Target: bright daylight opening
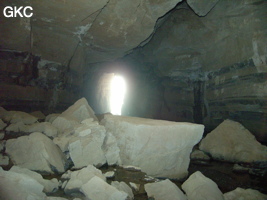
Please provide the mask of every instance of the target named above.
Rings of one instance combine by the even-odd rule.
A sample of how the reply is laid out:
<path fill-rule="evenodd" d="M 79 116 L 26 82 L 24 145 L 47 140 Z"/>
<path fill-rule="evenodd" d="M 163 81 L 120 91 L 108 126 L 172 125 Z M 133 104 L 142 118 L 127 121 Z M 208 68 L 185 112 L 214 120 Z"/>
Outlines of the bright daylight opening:
<path fill-rule="evenodd" d="M 120 76 L 116 75 L 112 78 L 110 87 L 110 110 L 112 114 L 117 115 L 121 115 L 121 111 L 124 100 L 125 95 L 126 91 L 126 84 L 124 78 Z"/>

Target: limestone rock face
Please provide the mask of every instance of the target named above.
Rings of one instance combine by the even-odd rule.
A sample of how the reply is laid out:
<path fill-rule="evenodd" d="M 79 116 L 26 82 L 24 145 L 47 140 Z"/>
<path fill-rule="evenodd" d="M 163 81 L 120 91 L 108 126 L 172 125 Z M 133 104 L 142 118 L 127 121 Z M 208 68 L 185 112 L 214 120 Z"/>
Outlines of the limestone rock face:
<path fill-rule="evenodd" d="M 88 165 L 88 166 L 80 170 L 72 172 L 70 172 L 70 179 L 64 189 L 65 193 L 70 193 L 76 190 L 79 191 L 82 186 L 82 185 L 86 184 L 89 180 L 95 176 L 99 177 L 100 178 L 105 181 L 106 181 L 106 179 L 102 172 L 93 166 L 92 165 Z"/>
<path fill-rule="evenodd" d="M 166 180 L 158 182 L 145 184 L 145 190 L 147 193 L 148 197 L 151 197 L 155 199 L 156 200 L 187 200 L 187 199 L 184 193 L 173 183 L 170 180 L 166 179 Z"/>
<path fill-rule="evenodd" d="M 22 136 L 16 139 L 11 139 L 6 142 L 6 152 L 10 157 L 13 163 L 18 166 L 42 173 L 51 174 L 64 172 L 65 162 L 65 157 L 61 151 L 48 137 L 41 133 L 36 132 L 26 136 Z"/>
<path fill-rule="evenodd" d="M 229 120 L 225 120 L 216 128 L 205 137 L 201 142 L 199 147 L 201 151 L 207 152 L 212 155 L 213 158 L 220 160 L 224 160 L 234 162 L 246 162 L 267 161 L 267 146 L 261 145 L 249 131 L 239 123 L 234 121 Z"/>
<path fill-rule="evenodd" d="M 219 189 L 216 183 L 214 182 L 210 179 L 204 176 L 201 172 L 198 171 L 194 173 L 182 184 L 182 189 L 185 191 L 188 198 L 188 200 L 224 200 L 223 194 L 222 193 Z"/>
<path fill-rule="evenodd" d="M 8 171 L 0 170 L 0 199 L 3 200 L 18 200 L 16 199 L 23 200 L 43 200 L 47 197 L 46 196 L 42 191 L 43 191 L 44 186 L 34 179 L 24 174 L 17 173 Z"/>
<path fill-rule="evenodd" d="M 267 199 L 267 195 L 263 194 L 256 190 L 250 189 L 243 189 L 238 187 L 234 190 L 226 193 L 224 195 L 225 200 L 253 200 L 251 199 L 260 200 L 265 200 Z"/>
<path fill-rule="evenodd" d="M 35 172 L 28 169 L 19 167 L 17 166 L 13 166 L 10 170 L 10 172 L 15 172 L 17 173 L 26 175 L 37 181 L 39 183 L 44 186 L 44 192 L 47 193 L 51 193 L 57 191 L 59 183 L 58 180 L 54 178 L 55 179 L 49 180 L 43 179 L 43 177 L 39 174 Z"/>
<path fill-rule="evenodd" d="M 196 14 L 200 16 L 204 16 L 207 15 L 208 12 L 216 5 L 219 0 L 204 0 L 200 1 L 196 0 L 187 0 L 188 5 L 193 9 Z"/>
<path fill-rule="evenodd" d="M 189 163 L 189 157 L 193 146 L 199 142 L 202 137 L 204 126 L 190 123 L 181 123 L 157 120 L 139 118 L 108 115 L 105 115 L 104 119 L 100 122 L 105 126 L 107 131 L 111 132 L 116 138 L 120 152 L 121 165 L 131 165 L 142 168 L 141 170 L 152 176 L 159 177 L 182 178 L 186 176 Z"/>
<path fill-rule="evenodd" d="M 90 199 L 101 200 L 127 200 L 128 196 L 125 192 L 122 192 L 118 190 L 114 187 L 110 185 L 97 176 L 95 176 L 89 180 L 87 183 L 82 186 L 81 191 L 86 197 Z"/>

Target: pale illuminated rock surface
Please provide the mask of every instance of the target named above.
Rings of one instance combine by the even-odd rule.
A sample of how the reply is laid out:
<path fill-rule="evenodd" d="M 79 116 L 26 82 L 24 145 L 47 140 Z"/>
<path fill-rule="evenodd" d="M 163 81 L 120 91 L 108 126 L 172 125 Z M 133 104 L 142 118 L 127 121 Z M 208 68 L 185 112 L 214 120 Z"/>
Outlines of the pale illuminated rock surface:
<path fill-rule="evenodd" d="M 226 120 L 223 122 L 206 136 L 200 143 L 199 149 L 210 154 L 214 158 L 220 160 L 224 160 L 234 162 L 246 162 L 267 161 L 267 147 L 261 144 L 256 140 L 254 135 L 253 135 L 243 126 L 239 123 L 231 120 Z"/>
<path fill-rule="evenodd" d="M 188 200 L 224 200 L 224 198 L 222 193 L 219 189 L 216 183 L 214 182 L 210 179 L 204 176 L 201 172 L 198 171 L 194 173 L 182 184 L 182 188 L 186 193 Z"/>
<path fill-rule="evenodd" d="M 117 140 L 117 143 L 120 150 L 120 165 L 132 165 L 138 167 L 149 175 L 157 177 L 184 178 L 186 176 L 190 158 L 190 154 L 194 145 L 198 143 L 201 140 L 204 129 L 203 125 L 188 123 L 183 123 L 164 121 L 140 118 L 106 115 L 101 122 L 105 127 L 107 131 L 111 132 Z"/>
<path fill-rule="evenodd" d="M 6 152 L 10 157 L 13 163 L 18 166 L 30 169 L 30 170 L 37 171 L 44 173 L 63 173 L 65 170 L 65 157 L 61 151 L 48 137 L 41 133 L 36 132 L 26 136 L 22 136 L 16 139 L 7 140 L 6 145 Z"/>
<path fill-rule="evenodd" d="M 124 192 L 118 190 L 114 187 L 110 185 L 104 181 L 100 178 L 96 176 L 95 176 L 89 180 L 87 183 L 82 186 L 81 191 L 86 197 L 90 199 L 103 200 L 126 200 L 128 199 L 128 195 Z"/>
<path fill-rule="evenodd" d="M 224 195 L 225 200 L 265 200 L 267 199 L 267 195 L 260 192 L 256 190 L 252 189 L 247 189 L 239 188 L 239 187 L 234 190 L 226 193 Z"/>
<path fill-rule="evenodd" d="M 187 200 L 187 198 L 183 192 L 173 183 L 170 180 L 166 179 L 166 180 L 153 183 L 149 183 L 145 184 L 145 190 L 147 193 L 148 197 L 151 197 L 155 199 L 156 200 Z"/>

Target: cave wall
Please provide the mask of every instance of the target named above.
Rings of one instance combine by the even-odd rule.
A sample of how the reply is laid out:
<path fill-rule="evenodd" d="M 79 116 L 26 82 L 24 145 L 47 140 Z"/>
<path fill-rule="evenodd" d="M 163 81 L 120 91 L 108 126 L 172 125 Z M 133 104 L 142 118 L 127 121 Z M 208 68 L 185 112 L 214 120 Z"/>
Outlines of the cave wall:
<path fill-rule="evenodd" d="M 242 62 L 236 63 L 232 65 L 223 67 L 219 70 L 209 71 L 207 74 L 207 80 L 205 81 L 204 92 L 204 113 L 203 111 L 204 122 L 207 130 L 211 130 L 224 120 L 228 118 L 239 122 L 242 124 L 254 134 L 258 140 L 267 142 L 267 100 L 267 75 L 266 66 L 255 66 L 253 59 L 249 59 Z"/>
<path fill-rule="evenodd" d="M 153 66 L 154 73 L 161 79 L 164 90 L 163 102 L 166 106 L 161 112 L 162 118 L 171 120 L 180 121 L 190 120 L 199 123 L 204 123 L 208 132 L 218 125 L 225 119 L 229 118 L 240 122 L 252 132 L 261 141 L 267 141 L 266 123 L 267 119 L 266 101 L 267 97 L 266 75 L 267 69 L 266 63 L 267 53 L 266 42 L 267 44 L 267 15 L 266 17 L 267 6 L 264 1 L 254 0 L 250 1 L 246 0 L 234 1 L 226 0 L 224 1 L 219 1 L 216 5 L 206 16 L 202 17 L 197 16 L 188 5 L 184 4 L 177 6 L 175 10 L 166 15 L 163 23 L 157 30 L 148 44 L 135 50 L 131 56 L 137 60 L 142 60 L 145 66 Z M 185 117 L 180 117 L 183 112 Z M 167 85 L 165 80 L 168 80 Z"/>
<path fill-rule="evenodd" d="M 82 80 L 81 79 L 81 75 L 77 72 L 73 70 L 68 70 L 68 67 L 58 63 L 46 60 L 27 52 L 23 52 L 0 50 L 0 105 L 9 110 L 20 110 L 29 112 L 39 110 L 43 111 L 45 113 L 60 112 L 73 103 L 80 96 Z"/>

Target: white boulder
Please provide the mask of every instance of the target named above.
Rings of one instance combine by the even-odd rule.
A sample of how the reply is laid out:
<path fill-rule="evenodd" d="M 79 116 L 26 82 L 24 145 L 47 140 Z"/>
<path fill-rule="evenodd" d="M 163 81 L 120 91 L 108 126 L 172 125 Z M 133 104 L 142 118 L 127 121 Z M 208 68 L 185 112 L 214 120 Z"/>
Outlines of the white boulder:
<path fill-rule="evenodd" d="M 188 169 L 190 158 L 190 154 L 194 145 L 200 141 L 202 137 L 204 129 L 203 125 L 188 123 L 164 121 L 132 117 L 105 115 L 103 120 L 101 122 L 106 128 L 107 132 L 111 132 L 115 136 L 120 152 L 120 165 L 131 165 L 139 167 L 149 175 L 157 177 L 184 178 L 188 173 L 187 169 Z"/>
<path fill-rule="evenodd" d="M 0 130 L 3 130 L 7 125 L 8 124 L 4 123 L 0 118 Z"/>
<path fill-rule="evenodd" d="M 43 120 L 47 117 L 40 111 L 33 111 L 35 112 L 31 112 L 30 114 L 38 119 Z"/>
<path fill-rule="evenodd" d="M 27 132 L 31 133 L 34 132 L 40 132 L 44 134 L 49 137 L 53 138 L 57 136 L 58 132 L 57 128 L 52 125 L 51 123 L 47 122 L 43 122 L 41 123 L 37 123 L 27 126 L 26 131 Z"/>
<path fill-rule="evenodd" d="M 155 199 L 156 200 L 185 200 L 187 199 L 184 193 L 173 183 L 170 180 L 166 179 L 166 180 L 154 183 L 148 183 L 144 185 L 145 189 L 145 190 L 147 193 L 148 197 L 151 197 Z"/>
<path fill-rule="evenodd" d="M 188 200 L 224 200 L 224 198 L 222 193 L 219 189 L 216 183 L 214 182 L 210 179 L 204 176 L 201 172 L 198 171 L 194 173 L 182 184 L 182 188 L 186 193 Z"/>
<path fill-rule="evenodd" d="M 59 116 L 67 116 L 72 118 L 78 121 L 78 122 L 82 122 L 84 120 L 88 118 L 92 118 L 96 121 L 98 121 L 98 120 L 95 115 L 94 111 L 92 109 L 89 105 L 86 99 L 84 98 L 82 98 L 77 101 L 65 111 Z"/>
<path fill-rule="evenodd" d="M 47 196 L 42 192 L 44 187 L 38 182 L 34 179 L 26 175 L 8 171 L 0 170 L 0 199 L 3 200 L 44 200 Z"/>
<path fill-rule="evenodd" d="M 61 116 L 59 116 L 55 119 L 53 120 L 52 125 L 57 128 L 60 133 L 62 133 L 66 130 L 70 129 L 72 130 L 74 126 L 78 125 L 79 123 L 79 122 L 72 118 L 67 116 L 64 117 L 60 115 Z"/>
<path fill-rule="evenodd" d="M 102 149 L 104 150 L 105 156 L 107 160 L 108 165 L 115 165 L 121 163 L 120 158 L 120 150 L 117 144 L 116 138 L 111 134 L 113 133 L 107 132 L 106 135 Z"/>
<path fill-rule="evenodd" d="M 82 186 L 95 176 L 99 177 L 100 178 L 105 181 L 106 181 L 106 179 L 102 172 L 93 166 L 92 165 L 88 165 L 88 166 L 80 170 L 71 172 L 70 173 L 68 176 L 61 176 L 64 178 L 70 178 L 66 185 L 64 190 L 66 194 L 67 193 L 70 193 L 74 191 L 79 191 Z"/>
<path fill-rule="evenodd" d="M 16 139 L 11 139 L 6 142 L 6 152 L 10 157 L 13 163 L 18 166 L 30 169 L 30 170 L 37 171 L 41 173 L 62 173 L 66 170 L 64 169 L 65 161 L 65 157 L 61 151 L 48 137 L 41 133 L 36 132 L 27 136 L 23 136 Z"/>
<path fill-rule="evenodd" d="M 256 140 L 254 135 L 253 135 L 243 126 L 239 123 L 234 121 L 226 120 L 223 122 L 203 139 L 200 144 L 199 149 L 210 154 L 214 158 L 218 160 L 224 160 L 234 162 L 246 162 L 267 161 L 267 147 L 261 144 Z"/>
<path fill-rule="evenodd" d="M 12 124 L 16 123 L 21 122 L 25 124 L 32 124 L 36 122 L 37 122 L 38 119 L 35 117 L 27 113 L 19 111 L 8 111 L 4 116 L 4 118 L 3 116 L 4 121 L 10 122 Z"/>
<path fill-rule="evenodd" d="M 35 172 L 28 169 L 19 167 L 18 166 L 14 166 L 9 170 L 11 172 L 15 172 L 20 174 L 24 174 L 34 179 L 39 183 L 44 186 L 44 192 L 47 193 L 52 193 L 57 191 L 59 186 L 59 183 L 57 179 L 55 178 L 54 178 L 50 180 L 43 179 L 43 177 L 39 174 Z"/>
<path fill-rule="evenodd" d="M 120 191 L 124 192 L 128 194 L 129 199 L 134 199 L 134 195 L 131 188 L 124 182 L 112 181 L 111 185 Z"/>
<path fill-rule="evenodd" d="M 58 197 L 48 196 L 48 198 L 47 196 L 45 200 L 69 200 L 67 199 L 62 197 Z"/>
<path fill-rule="evenodd" d="M 251 189 L 243 189 L 238 187 L 234 190 L 226 193 L 224 195 L 225 200 L 265 200 L 267 199 L 267 195 L 259 192 L 259 191 Z"/>
<path fill-rule="evenodd" d="M 110 185 L 103 180 L 97 176 L 92 177 L 87 183 L 82 186 L 81 191 L 87 198 L 94 200 L 127 200 L 128 196 L 126 193 L 118 190 L 114 187 Z"/>
<path fill-rule="evenodd" d="M 99 131 L 95 131 L 90 133 L 90 134 L 83 137 L 81 136 L 72 137 L 70 141 L 69 140 L 69 144 L 68 148 L 70 156 L 74 164 L 74 168 L 80 168 L 84 167 L 88 165 L 101 166 L 106 163 L 106 159 L 103 149 L 102 151 L 102 147 L 105 137 L 105 130 L 103 126 L 103 129 Z"/>
<path fill-rule="evenodd" d="M 26 126 L 23 122 L 16 122 L 18 123 L 10 124 L 6 129 L 6 131 L 13 132 L 26 132 L 27 128 L 27 124 Z"/>

